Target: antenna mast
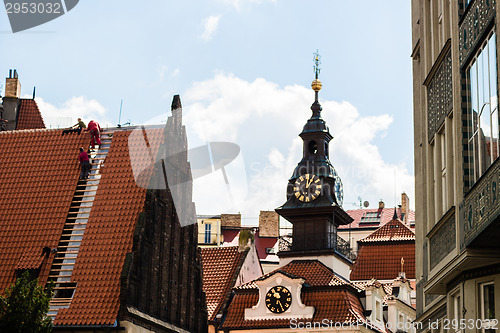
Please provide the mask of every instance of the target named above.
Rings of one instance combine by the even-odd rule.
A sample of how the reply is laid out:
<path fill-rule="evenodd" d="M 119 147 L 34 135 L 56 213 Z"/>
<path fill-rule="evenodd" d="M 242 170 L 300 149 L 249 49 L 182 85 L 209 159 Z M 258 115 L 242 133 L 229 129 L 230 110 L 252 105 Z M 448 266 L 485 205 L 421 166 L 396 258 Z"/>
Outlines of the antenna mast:
<path fill-rule="evenodd" d="M 118 127 L 121 127 L 121 117 L 122 111 L 123 99 L 121 99 L 120 110 L 119 114 L 119 118 Z"/>

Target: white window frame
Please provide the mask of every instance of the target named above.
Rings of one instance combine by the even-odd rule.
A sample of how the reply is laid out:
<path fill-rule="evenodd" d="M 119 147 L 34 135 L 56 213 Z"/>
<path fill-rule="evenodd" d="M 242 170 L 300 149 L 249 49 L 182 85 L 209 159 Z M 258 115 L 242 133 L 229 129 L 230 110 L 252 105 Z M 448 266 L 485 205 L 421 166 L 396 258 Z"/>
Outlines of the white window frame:
<path fill-rule="evenodd" d="M 478 298 L 479 312 L 480 318 L 483 322 L 487 319 L 494 319 L 492 318 L 486 318 L 485 314 L 484 301 L 485 296 L 484 293 L 484 287 L 489 286 L 493 286 L 494 289 L 494 281 L 489 281 L 487 282 L 479 283 Z M 490 332 L 495 332 L 495 330 L 493 329 L 487 329 L 483 327 L 481 327 L 481 332 L 485 333 Z"/>

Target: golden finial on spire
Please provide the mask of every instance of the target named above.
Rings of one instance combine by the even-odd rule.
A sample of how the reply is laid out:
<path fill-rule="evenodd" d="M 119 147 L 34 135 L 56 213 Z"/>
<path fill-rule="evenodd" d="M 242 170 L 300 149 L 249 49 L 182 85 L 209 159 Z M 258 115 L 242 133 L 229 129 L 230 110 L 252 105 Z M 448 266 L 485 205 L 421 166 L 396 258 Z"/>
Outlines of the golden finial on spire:
<path fill-rule="evenodd" d="M 320 71 L 319 65 L 321 64 L 321 57 L 318 52 L 318 49 L 314 54 L 314 63 L 315 79 L 312 83 L 311 86 L 312 88 L 316 93 L 321 90 L 322 86 L 322 84 L 320 80 L 318 79 Z"/>

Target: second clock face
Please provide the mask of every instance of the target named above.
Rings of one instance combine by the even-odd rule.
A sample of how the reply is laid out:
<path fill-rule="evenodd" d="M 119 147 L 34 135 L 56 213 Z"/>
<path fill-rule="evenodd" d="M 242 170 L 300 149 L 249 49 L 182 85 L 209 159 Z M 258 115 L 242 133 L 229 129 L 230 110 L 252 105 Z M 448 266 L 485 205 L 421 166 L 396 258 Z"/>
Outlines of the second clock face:
<path fill-rule="evenodd" d="M 268 291 L 266 295 L 266 307 L 272 312 L 278 314 L 282 313 L 289 309 L 292 301 L 292 297 L 290 291 L 286 287 L 280 286 L 275 286 Z"/>
<path fill-rule="evenodd" d="M 313 174 L 304 174 L 297 179 L 294 185 L 294 195 L 301 201 L 305 202 L 309 202 L 314 200 L 320 195 L 321 191 L 321 187 L 322 187 L 320 178 Z"/>

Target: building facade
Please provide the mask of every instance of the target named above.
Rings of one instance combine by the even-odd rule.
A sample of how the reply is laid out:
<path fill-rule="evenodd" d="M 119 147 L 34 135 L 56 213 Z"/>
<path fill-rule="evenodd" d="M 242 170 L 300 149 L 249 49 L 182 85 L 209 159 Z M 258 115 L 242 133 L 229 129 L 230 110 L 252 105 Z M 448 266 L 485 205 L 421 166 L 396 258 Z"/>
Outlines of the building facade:
<path fill-rule="evenodd" d="M 475 332 L 492 332 L 488 322 L 500 318 L 500 244 L 497 240 L 500 235 L 500 216 L 499 189 L 500 163 L 499 158 L 498 67 L 497 57 L 499 46 L 496 36 L 500 10 L 497 0 L 412 0 L 412 42 L 414 109 L 414 135 L 416 194 L 417 321 L 424 323 L 419 331 L 442 330 L 444 325 L 456 319 L 456 323 L 467 322 L 466 327 L 448 327 L 456 331 Z M 441 323 L 432 327 L 429 323 Z"/>
<path fill-rule="evenodd" d="M 265 274 L 277 268 L 279 261 L 277 254 L 278 250 L 279 230 L 279 215 L 273 211 L 260 211 L 259 216 L 259 226 L 242 226 L 241 222 L 242 218 L 241 214 L 201 215 L 197 215 L 198 229 L 198 246 L 202 248 L 218 246 L 246 246 L 249 240 L 253 243 L 257 251 L 260 262 Z"/>

